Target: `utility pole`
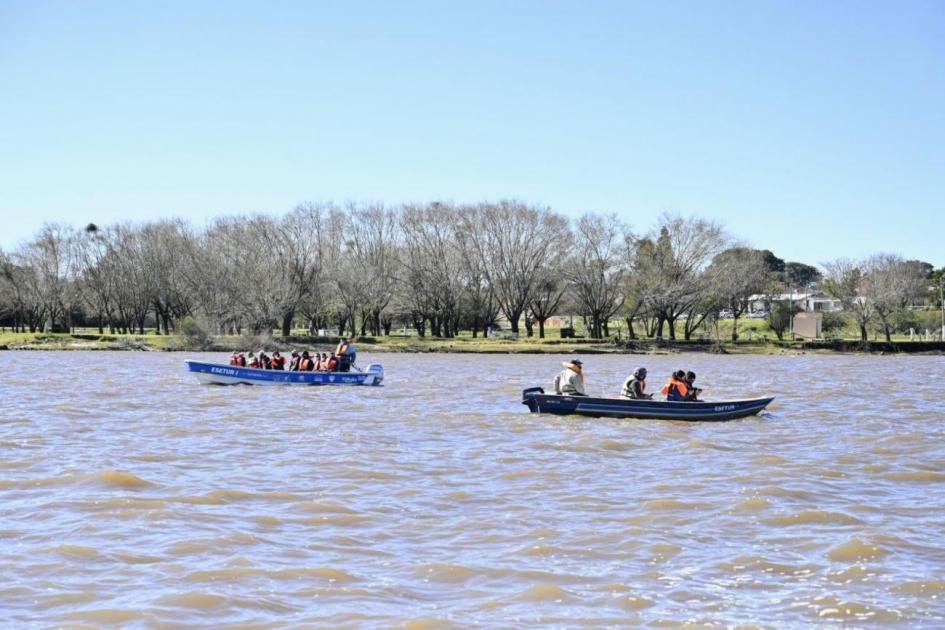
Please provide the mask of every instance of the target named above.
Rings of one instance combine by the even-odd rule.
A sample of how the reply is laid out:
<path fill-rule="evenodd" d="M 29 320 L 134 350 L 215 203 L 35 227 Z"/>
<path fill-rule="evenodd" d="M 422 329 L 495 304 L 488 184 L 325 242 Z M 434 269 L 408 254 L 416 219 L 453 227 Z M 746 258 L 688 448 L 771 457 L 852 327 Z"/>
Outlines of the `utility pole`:
<path fill-rule="evenodd" d="M 940 279 L 941 312 L 941 320 L 942 324 L 941 333 L 941 340 L 945 342 L 945 271 L 944 269 Z"/>

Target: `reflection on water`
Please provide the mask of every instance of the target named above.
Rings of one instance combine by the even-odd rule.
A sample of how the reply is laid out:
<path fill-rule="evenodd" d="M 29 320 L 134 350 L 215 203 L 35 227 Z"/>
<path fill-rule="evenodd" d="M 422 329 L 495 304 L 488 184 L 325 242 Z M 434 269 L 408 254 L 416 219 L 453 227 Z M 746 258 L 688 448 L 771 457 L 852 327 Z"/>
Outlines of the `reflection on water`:
<path fill-rule="evenodd" d="M 519 401 L 523 387 L 549 383 L 564 356 L 381 355 L 361 358 L 386 365 L 383 388 L 230 388 L 199 385 L 184 372 L 183 360 L 213 355 L 7 352 L 0 380 L 0 564 L 0 623 L 8 624 L 179 625 L 215 623 L 289 625 L 410 627 L 646 624 L 673 627 L 689 623 L 796 626 L 818 623 L 945 625 L 945 543 L 942 539 L 945 468 L 941 398 L 942 357 L 843 357 L 587 356 L 588 392 L 614 395 L 627 374 L 642 363 L 654 379 L 675 369 L 695 369 L 707 399 L 774 394 L 778 399 L 764 416 L 716 424 L 532 416 Z"/>

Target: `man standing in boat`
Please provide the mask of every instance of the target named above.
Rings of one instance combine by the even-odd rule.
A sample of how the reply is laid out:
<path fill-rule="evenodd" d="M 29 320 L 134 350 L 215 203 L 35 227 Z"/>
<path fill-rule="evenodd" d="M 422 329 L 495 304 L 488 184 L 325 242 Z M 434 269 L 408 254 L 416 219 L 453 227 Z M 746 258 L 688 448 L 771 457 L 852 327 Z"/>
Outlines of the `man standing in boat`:
<path fill-rule="evenodd" d="M 566 363 L 561 364 L 566 368 L 554 378 L 554 384 L 555 393 L 560 395 L 579 396 L 587 396 L 584 385 L 583 368 L 583 364 L 578 358 Z"/>

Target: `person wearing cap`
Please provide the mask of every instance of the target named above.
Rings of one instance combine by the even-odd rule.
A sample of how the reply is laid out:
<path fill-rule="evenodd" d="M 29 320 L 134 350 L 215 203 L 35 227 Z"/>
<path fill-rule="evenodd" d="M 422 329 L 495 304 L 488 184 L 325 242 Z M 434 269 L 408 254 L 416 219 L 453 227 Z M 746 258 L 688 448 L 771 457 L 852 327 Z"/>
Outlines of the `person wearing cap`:
<path fill-rule="evenodd" d="M 583 368 L 583 364 L 579 359 L 574 359 L 569 362 L 562 363 L 565 369 L 556 376 L 554 380 L 554 388 L 556 394 L 573 396 L 587 396 L 584 385 Z"/>
<path fill-rule="evenodd" d="M 645 393 L 647 370 L 643 367 L 638 367 L 624 383 L 621 393 L 621 398 L 643 400 L 652 400 L 652 394 Z"/>
<path fill-rule="evenodd" d="M 703 390 L 694 386 L 694 381 L 696 378 L 696 374 L 692 371 L 688 371 L 685 376 L 684 381 L 688 387 L 689 391 L 687 400 L 692 401 L 699 401 L 698 395 L 699 396 Z"/>

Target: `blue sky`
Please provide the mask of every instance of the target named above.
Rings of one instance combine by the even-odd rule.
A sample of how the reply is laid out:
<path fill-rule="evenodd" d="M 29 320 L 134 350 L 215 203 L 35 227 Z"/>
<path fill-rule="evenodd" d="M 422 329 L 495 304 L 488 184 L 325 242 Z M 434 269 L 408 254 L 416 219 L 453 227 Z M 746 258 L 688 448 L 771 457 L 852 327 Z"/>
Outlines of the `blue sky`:
<path fill-rule="evenodd" d="M 887 250 L 945 266 L 945 2 L 895 2 L 438 2 L 53 2 L 5 0 L 0 8 L 0 246 L 7 249 L 35 233 L 44 221 L 77 225 L 181 216 L 202 225 L 210 216 L 256 212 L 283 213 L 301 201 L 476 201 L 509 197 L 544 204 L 573 217 L 588 210 L 618 213 L 638 230 L 648 229 L 663 210 L 717 219 L 736 235 L 783 258 L 811 263 Z"/>

